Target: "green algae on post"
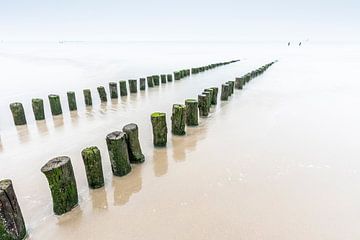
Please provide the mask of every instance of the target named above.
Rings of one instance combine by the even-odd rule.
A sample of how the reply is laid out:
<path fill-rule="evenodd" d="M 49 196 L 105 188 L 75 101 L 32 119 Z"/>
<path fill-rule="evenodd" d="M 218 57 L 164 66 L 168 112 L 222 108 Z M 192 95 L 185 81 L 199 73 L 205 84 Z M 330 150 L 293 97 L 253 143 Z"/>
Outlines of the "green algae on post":
<path fill-rule="evenodd" d="M 78 196 L 76 182 L 70 158 L 66 156 L 61 156 L 52 159 L 45 164 L 41 169 L 41 172 L 46 176 L 51 192 L 53 203 L 53 210 L 56 215 L 61 215 L 69 211 L 75 207 L 78 203 Z"/>
<path fill-rule="evenodd" d="M 218 93 L 218 89 L 219 91 L 218 87 L 214 87 L 210 88 L 213 89 L 213 97 L 212 95 L 211 103 L 212 105 L 216 105 L 217 103 Z"/>
<path fill-rule="evenodd" d="M 126 81 L 119 81 L 120 91 L 120 96 L 127 96 L 127 90 Z"/>
<path fill-rule="evenodd" d="M 0 240 L 21 240 L 25 238 L 27 234 L 26 232 L 26 228 L 21 209 L 18 203 L 17 198 L 13 186 L 12 181 L 8 179 L 0 180 Z"/>
<path fill-rule="evenodd" d="M 107 102 L 107 96 L 105 88 L 103 86 L 99 86 L 98 88 L 97 86 L 97 89 L 101 102 Z"/>
<path fill-rule="evenodd" d="M 128 149 L 126 141 L 126 134 L 123 132 L 119 131 L 115 131 L 107 135 L 106 138 L 107 147 L 110 159 L 112 171 L 115 176 L 123 176 L 127 174 L 131 171 L 131 167 L 129 159 Z"/>
<path fill-rule="evenodd" d="M 75 92 L 71 91 L 70 91 L 66 93 L 68 94 L 67 95 L 69 110 L 71 111 L 75 111 L 77 110 L 77 106 Z"/>
<path fill-rule="evenodd" d="M 187 99 L 185 100 L 186 112 L 186 125 L 189 126 L 197 126 L 198 124 L 198 102 L 194 99 Z"/>
<path fill-rule="evenodd" d="M 153 142 L 154 146 L 161 147 L 166 146 L 167 142 L 167 134 L 166 115 L 165 113 L 157 112 L 151 114 L 151 120 L 153 132 Z"/>
<path fill-rule="evenodd" d="M 85 89 L 83 90 L 85 105 L 88 106 L 92 106 L 92 98 L 90 89 Z"/>
<path fill-rule="evenodd" d="M 135 79 L 131 79 L 129 80 L 128 81 L 129 85 L 129 89 L 130 93 L 136 93 L 137 91 L 137 80 Z"/>
<path fill-rule="evenodd" d="M 115 82 L 110 82 L 109 84 L 110 98 L 112 99 L 116 99 L 118 98 L 118 94 L 117 83 Z"/>
<path fill-rule="evenodd" d="M 235 80 L 235 88 L 238 89 L 242 89 L 243 85 L 242 80 L 242 78 L 237 77 Z"/>
<path fill-rule="evenodd" d="M 175 80 L 180 80 L 181 79 L 181 75 L 179 71 L 175 71 L 177 72 L 174 72 L 174 76 Z"/>
<path fill-rule="evenodd" d="M 140 80 L 140 90 L 142 90 L 140 91 L 145 90 L 146 86 L 146 82 L 145 84 L 146 80 L 147 79 L 143 78 L 138 79 Z"/>
<path fill-rule="evenodd" d="M 172 82 L 173 80 L 173 75 L 171 74 L 167 74 L 167 80 L 168 82 Z"/>
<path fill-rule="evenodd" d="M 171 118 L 172 122 L 172 133 L 175 135 L 185 135 L 186 132 L 185 131 L 186 113 L 186 109 L 185 105 L 179 104 L 174 104 L 172 110 L 172 114 Z"/>
<path fill-rule="evenodd" d="M 227 84 L 222 84 L 221 93 L 221 100 L 223 101 L 227 101 L 229 96 L 229 90 L 230 92 L 229 87 L 229 85 Z"/>
<path fill-rule="evenodd" d="M 200 94 L 202 95 L 198 95 L 198 101 L 199 115 L 203 117 L 204 117 L 208 116 L 209 112 L 208 103 L 208 96 L 204 94 Z"/>
<path fill-rule="evenodd" d="M 204 92 L 209 92 L 210 93 L 210 97 L 209 100 L 211 106 L 213 103 L 212 104 L 214 96 L 215 92 L 214 94 L 214 89 L 210 88 L 207 89 L 205 89 Z"/>
<path fill-rule="evenodd" d="M 52 94 L 48 96 L 48 97 L 50 104 L 51 111 L 53 116 L 59 115 L 62 114 L 62 109 L 59 95 L 56 95 Z"/>
<path fill-rule="evenodd" d="M 211 104 L 211 94 L 212 93 L 205 91 L 201 93 L 204 95 L 206 95 L 207 104 L 208 112 L 210 112 Z"/>
<path fill-rule="evenodd" d="M 160 77 L 161 79 L 161 83 L 165 83 L 164 84 L 167 82 L 166 78 L 166 74 L 162 74 Z"/>
<path fill-rule="evenodd" d="M 160 84 L 160 79 L 159 75 L 153 75 L 152 78 L 155 86 L 159 86 Z"/>
<path fill-rule="evenodd" d="M 230 96 L 233 94 L 234 90 L 234 81 L 228 81 L 227 83 L 229 84 L 230 90 L 229 88 L 230 92 Z"/>
<path fill-rule="evenodd" d="M 149 88 L 155 87 L 154 86 L 154 82 L 152 76 L 148 76 L 147 79 L 147 84 Z"/>
<path fill-rule="evenodd" d="M 145 159 L 145 157 L 143 153 L 142 152 L 139 140 L 138 131 L 138 127 L 135 123 L 131 123 L 126 125 L 123 127 L 123 132 L 127 133 L 126 134 L 126 140 L 128 148 L 128 151 L 130 163 L 143 163 Z"/>
<path fill-rule="evenodd" d="M 12 113 L 13 118 L 15 125 L 23 125 L 27 124 L 27 123 L 24 110 L 22 103 L 17 102 L 15 103 L 11 103 L 10 105 L 10 109 Z"/>
<path fill-rule="evenodd" d="M 43 99 L 37 98 L 36 99 L 32 99 L 32 107 L 35 118 L 35 120 L 44 120 L 45 118 L 44 106 Z"/>
<path fill-rule="evenodd" d="M 100 150 L 95 146 L 91 147 L 90 147 L 83 149 L 81 153 L 82 157 L 85 167 L 88 184 L 90 188 L 94 189 L 99 188 L 104 186 L 104 179 L 102 166 Z"/>

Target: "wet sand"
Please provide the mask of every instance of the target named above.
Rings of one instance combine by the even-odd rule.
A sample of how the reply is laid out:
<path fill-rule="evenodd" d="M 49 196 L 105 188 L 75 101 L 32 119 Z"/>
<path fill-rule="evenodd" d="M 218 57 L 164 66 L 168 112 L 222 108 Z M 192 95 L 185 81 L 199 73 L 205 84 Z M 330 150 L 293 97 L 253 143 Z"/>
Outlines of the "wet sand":
<path fill-rule="evenodd" d="M 360 133 L 359 93 L 360 83 L 354 76 L 358 76 L 360 72 L 356 67 L 360 56 L 341 49 L 324 57 L 324 50 L 305 49 L 300 52 L 290 52 L 281 56 L 278 63 L 274 65 L 263 75 L 254 80 L 241 91 L 236 91 L 229 101 L 219 103 L 208 118 L 202 119 L 199 127 L 188 129 L 185 137 L 168 136 L 168 148 L 156 148 L 152 147 L 150 113 L 157 110 L 168 112 L 168 125 L 172 103 L 183 102 L 185 98 L 194 97 L 206 87 L 214 86 L 247 72 L 273 59 L 249 59 L 154 89 L 81 111 L 58 117 L 24 127 L 12 128 L 3 132 L 0 147 L 1 166 L 0 175 L 13 180 L 29 232 L 29 239 L 223 239 L 356 239 L 360 237 L 360 181 L 359 142 L 357 138 Z M 59 217 L 53 216 L 50 194 L 46 180 L 39 170 L 47 160 L 58 155 L 68 155 L 72 159 L 80 197 L 80 205 L 68 214 Z M 146 159 L 143 165 L 134 165 L 131 174 L 121 178 L 112 176 L 105 141 L 106 134 L 132 121 L 139 125 L 140 139 Z M 88 190 L 80 149 L 96 144 L 101 150 L 106 184 L 104 189 Z"/>

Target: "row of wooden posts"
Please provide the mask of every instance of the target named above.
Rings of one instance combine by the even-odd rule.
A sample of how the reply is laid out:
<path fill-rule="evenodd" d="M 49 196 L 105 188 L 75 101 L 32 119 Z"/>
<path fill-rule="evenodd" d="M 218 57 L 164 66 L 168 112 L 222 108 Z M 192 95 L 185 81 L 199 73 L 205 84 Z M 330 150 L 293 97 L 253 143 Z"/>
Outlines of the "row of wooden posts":
<path fill-rule="evenodd" d="M 52 198 L 53 206 L 53 210 L 56 215 L 60 215 L 69 211 L 78 205 L 78 197 L 77 186 L 73 169 L 70 158 L 66 156 L 60 156 L 50 160 L 41 168 L 41 172 L 46 176 L 49 186 Z M 144 162 L 145 158 L 140 146 L 138 125 L 131 123 L 124 126 L 122 130 L 109 133 L 106 137 L 107 148 L 111 164 L 113 175 L 122 177 L 130 172 L 132 168 L 131 164 L 140 164 Z M 171 125 L 171 132 L 175 135 L 185 135 L 186 131 L 185 126 L 197 126 L 199 123 L 199 117 L 208 117 L 211 106 L 217 104 L 218 94 L 218 87 L 206 88 L 202 93 L 198 95 L 198 99 L 186 99 L 184 104 L 174 104 L 172 108 Z M 18 240 L 23 239 L 26 235 L 26 229 L 23 217 L 10 179 L 0 181 L 0 239 Z M 95 145 L 82 150 L 81 154 L 85 167 L 88 185 L 92 189 L 100 188 L 104 186 L 104 178 L 100 151 Z M 261 74 L 275 62 L 271 62 L 243 76 L 222 84 L 220 99 L 226 102 L 234 92 L 234 88 L 238 89 L 242 89 L 244 85 L 252 79 Z M 166 114 L 162 112 L 156 112 L 151 114 L 151 121 L 153 132 L 153 143 L 155 147 L 166 147 L 168 131 L 166 120 Z"/>
<path fill-rule="evenodd" d="M 212 64 L 201 67 L 176 71 L 172 74 L 168 74 L 154 75 L 139 79 L 139 87 L 140 91 L 146 90 L 146 82 L 149 89 L 155 86 L 160 86 L 160 80 L 162 85 L 173 81 L 173 75 L 175 80 L 179 80 L 190 75 L 190 71 L 194 74 L 201 72 L 238 61 L 238 60 L 230 61 Z M 14 124 L 18 126 L 27 124 L 24 108 L 22 103 L 18 102 L 10 103 L 10 108 L 13 118 Z M 115 82 L 110 82 L 109 85 L 110 99 L 117 99 L 120 91 L 120 96 L 128 96 L 128 90 L 126 80 L 123 80 L 119 82 L 119 93 L 118 90 L 118 84 Z M 40 98 L 34 98 L 32 101 L 32 108 L 34 115 L 36 121 L 45 120 L 44 100 Z M 49 94 L 48 98 L 50 105 L 51 112 L 53 116 L 59 115 L 63 113 L 59 94 Z M 71 112 L 77 110 L 77 105 L 75 93 L 74 91 L 67 92 L 68 107 Z M 90 89 L 84 89 L 83 91 L 85 106 L 92 106 L 92 95 Z M 97 89 L 101 102 L 107 102 L 108 98 L 105 87 L 100 85 Z M 128 84 L 130 93 L 137 93 L 138 89 L 138 81 L 135 79 L 129 79 Z"/>

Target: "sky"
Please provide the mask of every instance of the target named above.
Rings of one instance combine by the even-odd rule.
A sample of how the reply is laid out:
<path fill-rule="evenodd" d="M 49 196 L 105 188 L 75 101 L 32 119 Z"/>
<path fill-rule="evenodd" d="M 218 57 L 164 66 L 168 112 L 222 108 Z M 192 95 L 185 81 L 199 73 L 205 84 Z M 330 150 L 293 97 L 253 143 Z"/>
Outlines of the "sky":
<path fill-rule="evenodd" d="M 50 0 L 46 1 L 34 0 L 0 0 L 0 40 L 7 41 L 144 41 L 176 41 L 180 40 L 193 41 L 235 41 L 308 40 L 360 41 L 360 1 L 350 0 L 337 1 L 329 0 L 302 0 L 294 1 L 274 0 L 270 1 L 260 0 L 245 1 L 239 0 L 197 0 L 168 1 L 160 0 L 134 0 L 130 1 L 114 0 Z"/>

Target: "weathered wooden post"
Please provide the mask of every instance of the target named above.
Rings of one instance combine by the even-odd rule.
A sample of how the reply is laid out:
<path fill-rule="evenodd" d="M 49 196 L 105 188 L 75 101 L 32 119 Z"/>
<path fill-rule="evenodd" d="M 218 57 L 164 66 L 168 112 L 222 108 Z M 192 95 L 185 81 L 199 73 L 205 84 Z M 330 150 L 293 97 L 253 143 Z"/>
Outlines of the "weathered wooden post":
<path fill-rule="evenodd" d="M 120 91 L 120 96 L 127 96 L 127 90 L 126 81 L 119 81 Z"/>
<path fill-rule="evenodd" d="M 171 74 L 167 74 L 167 80 L 168 82 L 172 82 L 173 80 L 173 75 Z"/>
<path fill-rule="evenodd" d="M 153 75 L 152 78 L 155 86 L 159 86 L 160 84 L 160 80 L 159 75 Z"/>
<path fill-rule="evenodd" d="M 62 114 L 62 109 L 59 95 L 56 95 L 52 94 L 48 96 L 48 97 L 50 104 L 51 111 L 53 116 L 59 115 Z"/>
<path fill-rule="evenodd" d="M 22 214 L 21 209 L 18 203 L 16 195 L 11 180 L 7 179 L 0 181 L 0 240 L 22 240 L 27 236 L 25 223 Z"/>
<path fill-rule="evenodd" d="M 238 77 L 235 79 L 235 88 L 238 89 L 242 89 L 243 85 L 242 84 L 242 78 Z"/>
<path fill-rule="evenodd" d="M 228 96 L 230 90 L 229 89 L 229 85 L 227 84 L 222 84 L 221 95 L 221 100 L 223 101 L 227 101 L 229 96 L 229 94 Z"/>
<path fill-rule="evenodd" d="M 207 96 L 206 101 L 207 99 L 207 104 L 208 112 L 210 112 L 211 104 L 211 93 L 206 91 L 203 91 L 202 94 Z"/>
<path fill-rule="evenodd" d="M 10 105 L 10 109 L 12 113 L 13 118 L 15 125 L 25 125 L 27 123 L 24 110 L 22 103 L 17 102 L 15 103 L 11 103 Z"/>
<path fill-rule="evenodd" d="M 115 82 L 111 82 L 109 83 L 109 87 L 110 95 L 111 99 L 116 99 L 118 98 L 118 94 L 117 83 Z"/>
<path fill-rule="evenodd" d="M 157 112 L 151 114 L 151 120 L 153 132 L 153 145 L 159 147 L 166 146 L 167 140 L 167 134 L 166 115 L 165 113 Z"/>
<path fill-rule="evenodd" d="M 137 80 L 135 79 L 130 79 L 129 81 L 128 79 L 130 93 L 137 93 Z"/>
<path fill-rule="evenodd" d="M 206 89 L 205 88 L 204 92 L 209 92 L 210 93 L 210 97 L 209 100 L 211 106 L 213 103 L 214 96 L 215 94 L 214 89 L 210 88 Z"/>
<path fill-rule="evenodd" d="M 99 86 L 98 88 L 97 86 L 97 89 L 101 102 L 107 102 L 107 96 L 105 88 L 103 86 Z"/>
<path fill-rule="evenodd" d="M 66 93 L 68 94 L 67 95 L 69 110 L 71 111 L 75 111 L 77 110 L 77 106 L 75 92 L 71 91 L 70 91 Z"/>
<path fill-rule="evenodd" d="M 211 100 L 211 104 L 214 105 L 218 104 L 217 103 L 218 93 L 218 87 L 214 87 L 210 88 L 213 89 L 213 95 Z"/>
<path fill-rule="evenodd" d="M 126 139 L 130 163 L 142 163 L 145 161 L 145 157 L 142 152 L 139 140 L 138 131 L 138 127 L 136 124 L 132 123 L 128 124 L 123 127 L 123 130 L 126 134 Z"/>
<path fill-rule="evenodd" d="M 186 112 L 186 125 L 189 126 L 197 126 L 198 124 L 198 102 L 194 99 L 187 99 L 185 100 Z"/>
<path fill-rule="evenodd" d="M 148 76 L 147 79 L 147 84 L 149 88 L 155 87 L 154 86 L 154 82 L 152 76 Z"/>
<path fill-rule="evenodd" d="M 174 104 L 172 110 L 172 114 L 171 118 L 172 122 L 172 133 L 175 135 L 185 135 L 186 131 L 185 133 L 186 114 L 186 109 L 185 105 L 179 104 Z"/>
<path fill-rule="evenodd" d="M 199 95 L 198 96 L 198 101 L 199 115 L 203 117 L 204 117 L 208 116 L 209 112 L 208 103 L 207 95 L 203 94 Z"/>
<path fill-rule="evenodd" d="M 175 71 L 177 72 L 174 72 L 174 76 L 175 80 L 180 80 L 181 79 L 181 75 L 179 71 Z"/>
<path fill-rule="evenodd" d="M 85 167 L 88 184 L 90 188 L 94 189 L 99 188 L 104 186 L 104 179 L 102 166 L 100 150 L 95 146 L 91 147 L 90 147 L 83 149 L 81 153 L 82 157 Z"/>
<path fill-rule="evenodd" d="M 234 81 L 228 81 L 227 83 L 229 84 L 230 88 L 230 94 L 231 96 L 234 92 Z"/>
<path fill-rule="evenodd" d="M 51 192 L 53 203 L 53 210 L 56 215 L 60 215 L 65 213 L 69 211 L 75 207 L 78 203 L 78 196 L 76 182 L 74 175 L 73 169 L 70 158 L 66 156 L 61 156 L 52 159 L 45 164 L 41 169 L 41 171 L 46 177 L 48 181 Z"/>
<path fill-rule="evenodd" d="M 45 118 L 44 106 L 43 99 L 37 98 L 33 99 L 32 100 L 32 107 L 35 118 L 35 120 L 44 120 Z"/>
<path fill-rule="evenodd" d="M 166 74 L 163 74 L 159 77 L 161 77 L 161 83 L 166 83 L 167 82 L 166 78 Z"/>
<path fill-rule="evenodd" d="M 111 163 L 112 171 L 115 176 L 123 176 L 127 174 L 131 171 L 131 166 L 129 161 L 129 157 L 126 140 L 126 134 L 120 131 L 116 131 L 111 133 L 106 136 L 106 141 L 110 159 Z"/>
<path fill-rule="evenodd" d="M 92 106 L 92 98 L 90 89 L 85 89 L 83 90 L 85 105 L 88 106 Z"/>
<path fill-rule="evenodd" d="M 141 92 L 143 90 L 145 90 L 146 86 L 145 81 L 147 80 L 144 78 L 140 78 L 140 88 Z"/>

